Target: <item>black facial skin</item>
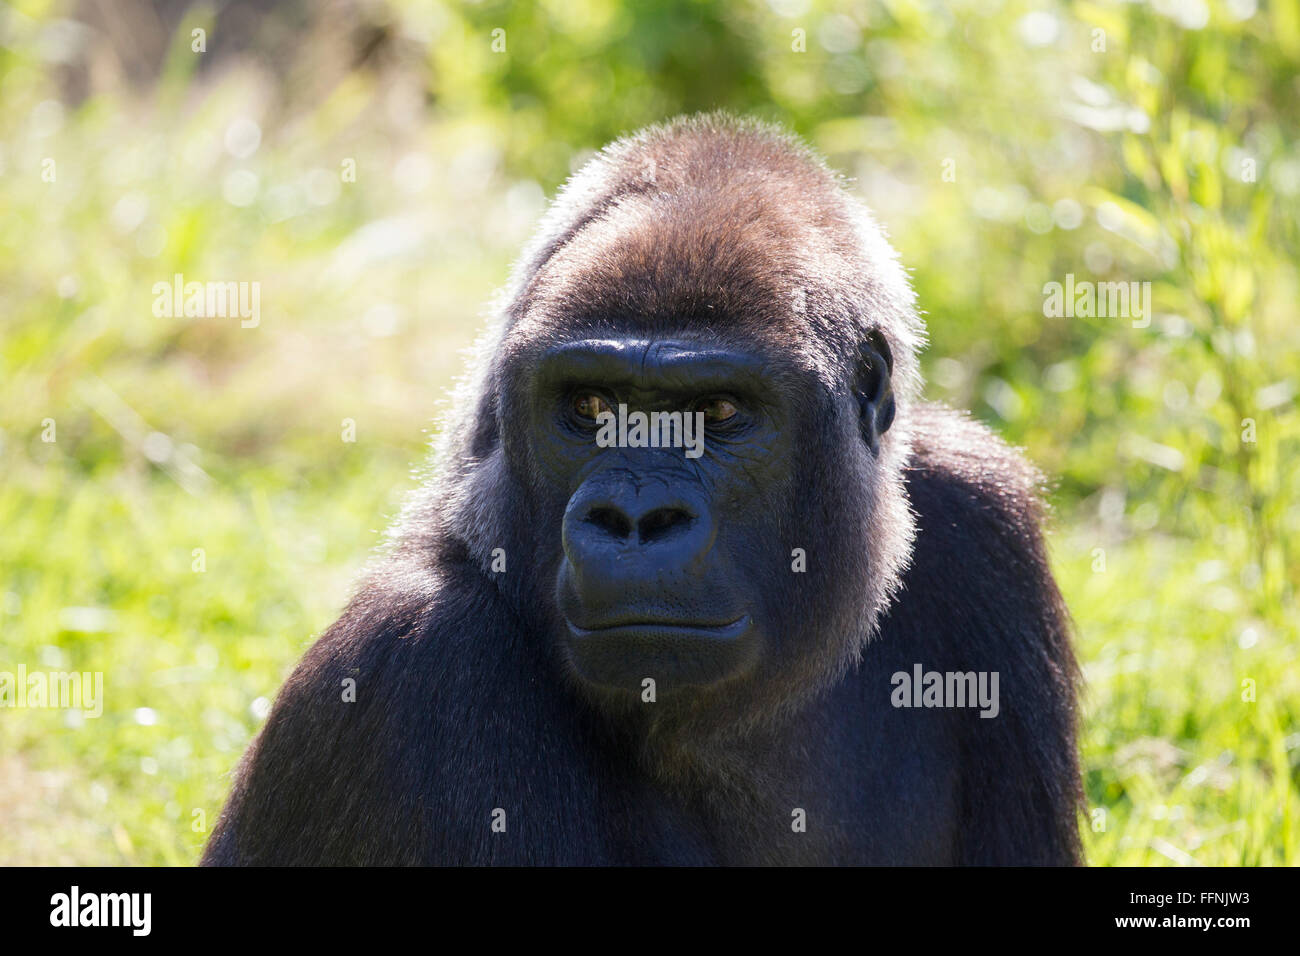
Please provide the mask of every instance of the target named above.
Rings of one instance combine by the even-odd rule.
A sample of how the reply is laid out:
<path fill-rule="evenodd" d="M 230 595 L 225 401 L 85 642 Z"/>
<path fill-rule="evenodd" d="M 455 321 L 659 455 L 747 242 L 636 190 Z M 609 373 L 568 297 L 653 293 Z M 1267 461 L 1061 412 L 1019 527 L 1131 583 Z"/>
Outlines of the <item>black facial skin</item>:
<path fill-rule="evenodd" d="M 570 493 L 562 521 L 562 551 L 555 593 L 565 632 L 560 636 L 567 663 L 581 679 L 605 689 L 639 693 L 646 678 L 654 679 L 658 694 L 708 686 L 742 674 L 760 657 L 776 622 L 765 619 L 754 576 L 744 573 L 754 560 L 737 528 L 752 532 L 756 509 L 775 489 L 792 488 L 796 474 L 789 436 L 815 425 L 797 418 L 802 409 L 776 386 L 772 357 L 673 339 L 580 339 L 552 347 L 540 358 L 531 401 L 537 410 L 534 454 L 550 479 Z M 574 396 L 599 395 L 610 409 L 624 403 L 629 410 L 692 412 L 712 399 L 724 398 L 734 411 L 726 421 L 707 423 L 702 458 L 687 459 L 682 448 L 599 448 L 595 440 L 597 423 L 574 412 Z M 881 339 L 864 347 L 857 384 L 863 437 L 874 450 L 893 416 L 888 362 L 881 356 Z"/>
<path fill-rule="evenodd" d="M 562 523 L 562 551 L 555 596 L 566 626 L 562 641 L 568 663 L 582 680 L 639 693 L 646 677 L 654 679 L 661 693 L 719 682 L 744 671 L 756 660 L 766 637 L 758 603 L 743 572 L 745 554 L 734 531 L 765 488 L 790 484 L 792 472 L 788 441 L 793 409 L 762 375 L 763 361 L 753 355 L 670 340 L 573 341 L 550 351 L 541 362 L 535 399 L 543 412 L 535 438 L 537 458 L 569 495 Z M 623 402 L 631 410 L 692 412 L 713 398 L 724 397 L 736 411 L 725 421 L 706 423 L 703 456 L 689 460 L 683 448 L 599 448 L 595 442 L 596 424 L 573 415 L 570 396 L 590 392 L 605 396 L 610 408 Z"/>

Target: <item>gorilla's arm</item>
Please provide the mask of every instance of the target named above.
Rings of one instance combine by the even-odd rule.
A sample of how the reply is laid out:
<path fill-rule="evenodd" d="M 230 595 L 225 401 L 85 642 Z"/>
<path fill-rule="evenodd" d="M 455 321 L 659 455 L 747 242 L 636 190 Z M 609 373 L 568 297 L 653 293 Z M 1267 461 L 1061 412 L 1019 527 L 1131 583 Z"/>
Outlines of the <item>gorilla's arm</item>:
<path fill-rule="evenodd" d="M 918 517 L 915 552 L 898 601 L 888 614 L 880 640 L 910 642 L 926 670 L 999 672 L 1000 713 L 993 719 L 980 718 L 975 710 L 961 711 L 957 724 L 962 748 L 960 862 L 968 864 L 1069 864 L 1081 861 L 1077 816 L 1082 800 L 1077 766 L 1075 705 L 1078 673 L 1070 643 L 1067 611 L 1049 569 L 1041 529 L 1040 476 L 1024 459 L 983 426 L 960 413 L 935 405 L 914 408 L 915 451 L 906 477 L 911 504 Z"/>
<path fill-rule="evenodd" d="M 572 756 L 545 763 L 548 733 L 539 719 L 552 695 L 535 677 L 544 671 L 535 647 L 517 639 L 520 629 L 486 576 L 463 557 L 428 555 L 415 567 L 408 559 L 391 558 L 303 659 L 281 691 L 269 719 L 237 770 L 234 788 L 202 862 L 206 864 L 397 864 L 505 861 L 520 841 L 509 838 L 521 827 L 517 793 L 543 781 L 523 779 L 563 771 Z M 507 833 L 492 843 L 492 810 L 505 808 Z"/>
<path fill-rule="evenodd" d="M 283 687 L 268 720 L 236 770 L 235 784 L 203 859 L 205 865 L 350 864 L 412 862 L 421 845 L 411 838 L 420 827 L 418 805 L 401 799 L 411 782 L 404 777 L 410 748 L 430 733 L 418 714 L 398 713 L 405 694 L 434 695 L 436 683 L 428 669 L 429 649 L 457 613 L 455 606 L 439 605 L 395 587 L 372 584 L 363 589 L 340 618 L 307 653 Z"/>

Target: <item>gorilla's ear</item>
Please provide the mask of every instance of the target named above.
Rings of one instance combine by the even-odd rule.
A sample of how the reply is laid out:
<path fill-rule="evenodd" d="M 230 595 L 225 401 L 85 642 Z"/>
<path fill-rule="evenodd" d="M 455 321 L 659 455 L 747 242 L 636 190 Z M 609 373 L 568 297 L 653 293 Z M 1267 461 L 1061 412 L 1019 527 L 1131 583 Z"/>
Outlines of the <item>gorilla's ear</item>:
<path fill-rule="evenodd" d="M 880 331 L 872 330 L 860 347 L 854 387 L 854 393 L 859 405 L 861 434 L 874 455 L 879 453 L 880 438 L 893 422 L 895 413 L 895 403 L 891 382 L 893 363 L 892 353 L 886 340 Z"/>

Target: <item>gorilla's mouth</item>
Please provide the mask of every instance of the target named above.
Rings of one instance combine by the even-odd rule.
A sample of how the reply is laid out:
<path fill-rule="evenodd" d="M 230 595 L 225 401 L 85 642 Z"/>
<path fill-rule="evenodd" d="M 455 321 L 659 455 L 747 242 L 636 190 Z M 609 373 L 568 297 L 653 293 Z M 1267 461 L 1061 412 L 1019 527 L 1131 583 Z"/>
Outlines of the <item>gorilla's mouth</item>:
<path fill-rule="evenodd" d="M 571 632 L 576 638 L 586 639 L 596 637 L 615 639 L 620 637 L 659 636 L 665 637 L 692 636 L 707 640 L 733 640 L 743 634 L 750 624 L 749 614 L 744 614 L 729 623 L 718 624 L 658 619 L 630 620 L 590 627 L 582 627 L 571 621 L 566 621 Z"/>
<path fill-rule="evenodd" d="M 650 680 L 658 693 L 667 693 L 690 686 L 699 687 L 711 685 L 745 670 L 754 657 L 758 643 L 750 614 L 744 614 L 731 621 L 721 624 L 710 621 L 652 618 L 637 619 L 621 618 L 597 627 L 583 627 L 566 618 L 568 633 L 565 645 L 570 663 L 582 679 L 604 687 L 644 694 Z"/>

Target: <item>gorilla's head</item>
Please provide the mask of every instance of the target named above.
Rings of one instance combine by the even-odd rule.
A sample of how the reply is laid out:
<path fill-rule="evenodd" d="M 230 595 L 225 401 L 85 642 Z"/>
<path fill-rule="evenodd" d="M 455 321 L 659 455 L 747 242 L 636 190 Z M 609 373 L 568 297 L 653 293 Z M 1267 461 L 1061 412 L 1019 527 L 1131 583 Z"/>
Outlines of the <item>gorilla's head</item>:
<path fill-rule="evenodd" d="M 441 478 L 407 527 L 425 527 L 436 514 L 536 631 L 550 635 L 558 666 L 595 700 L 614 709 L 634 706 L 651 678 L 659 702 L 700 716 L 725 699 L 730 713 L 773 711 L 840 676 L 866 641 L 909 559 L 912 523 L 900 475 L 908 452 L 907 417 L 918 383 L 916 354 L 923 332 L 904 273 L 876 224 L 818 159 L 778 130 L 714 115 L 676 121 L 614 144 L 593 159 L 561 192 L 517 268 L 481 354 L 477 377 L 461 394 L 484 396 L 477 406 L 459 409 L 440 454 Z"/>

